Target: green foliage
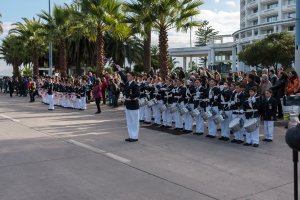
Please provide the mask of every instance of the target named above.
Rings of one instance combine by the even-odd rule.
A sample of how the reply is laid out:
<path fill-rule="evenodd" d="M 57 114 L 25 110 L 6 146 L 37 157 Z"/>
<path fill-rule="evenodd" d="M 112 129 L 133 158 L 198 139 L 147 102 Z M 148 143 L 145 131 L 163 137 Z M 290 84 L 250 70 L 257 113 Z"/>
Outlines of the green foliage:
<path fill-rule="evenodd" d="M 0 21 L 0 34 L 3 33 L 3 29 L 2 24 L 3 24 L 1 20 Z M 0 12 L 0 14 L 0 19 L 2 16 Z"/>
<path fill-rule="evenodd" d="M 28 77 L 32 76 L 32 67 L 29 65 L 25 65 L 24 67 L 20 69 L 20 74 L 22 74 L 22 76 L 27 76 Z"/>
<path fill-rule="evenodd" d="M 213 26 L 209 26 L 209 22 L 206 20 L 204 20 L 198 28 L 195 34 L 196 34 L 196 40 L 195 45 L 196 47 L 200 47 L 205 46 L 219 34 L 220 33 L 211 27 Z"/>
<path fill-rule="evenodd" d="M 294 48 L 295 50 L 294 41 L 294 37 L 292 34 L 285 32 L 281 33 L 277 33 L 268 35 L 267 37 L 259 41 L 254 42 L 254 43 L 247 46 L 239 53 L 239 60 L 243 61 L 246 64 L 250 66 L 256 66 L 260 65 L 268 67 L 272 66 L 275 67 L 279 63 L 286 67 L 290 66 L 294 60 Z"/>

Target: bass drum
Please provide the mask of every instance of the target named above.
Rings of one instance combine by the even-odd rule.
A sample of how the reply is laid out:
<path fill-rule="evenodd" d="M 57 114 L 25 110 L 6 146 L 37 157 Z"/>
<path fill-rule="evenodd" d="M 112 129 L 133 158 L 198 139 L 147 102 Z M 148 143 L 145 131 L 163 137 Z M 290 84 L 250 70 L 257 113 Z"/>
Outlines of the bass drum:
<path fill-rule="evenodd" d="M 243 119 L 239 118 L 236 118 L 232 120 L 229 125 L 230 130 L 234 133 L 240 131 L 243 126 Z"/>
<path fill-rule="evenodd" d="M 247 132 L 250 133 L 255 131 L 258 126 L 259 128 L 259 123 L 257 119 L 255 118 L 251 119 L 249 119 L 245 121 L 244 127 Z"/>

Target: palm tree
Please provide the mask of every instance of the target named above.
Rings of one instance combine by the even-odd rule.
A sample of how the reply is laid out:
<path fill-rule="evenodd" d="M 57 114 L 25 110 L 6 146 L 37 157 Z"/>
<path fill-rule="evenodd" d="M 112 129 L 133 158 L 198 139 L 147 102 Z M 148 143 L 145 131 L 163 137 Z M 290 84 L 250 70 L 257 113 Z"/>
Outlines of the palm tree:
<path fill-rule="evenodd" d="M 144 70 L 147 74 L 151 68 L 151 36 L 152 24 L 155 19 L 152 17 L 156 17 L 155 16 L 151 14 L 153 6 L 157 1 L 158 0 L 131 0 L 131 2 L 129 3 L 125 3 L 125 9 L 128 14 L 126 21 L 127 22 L 131 24 L 132 29 L 136 32 L 140 33 L 144 38 L 144 57 L 143 61 L 144 65 Z"/>
<path fill-rule="evenodd" d="M 57 44 L 58 44 L 59 54 L 59 67 L 56 67 L 61 73 L 62 78 L 67 76 L 67 68 L 68 64 L 67 63 L 68 57 L 67 48 L 67 44 L 66 44 L 68 36 L 69 36 L 68 21 L 70 14 L 70 10 L 66 7 L 59 6 L 55 5 L 53 11 L 53 17 L 49 15 L 49 13 L 45 11 L 42 11 L 42 13 L 38 15 L 40 18 L 45 20 L 46 22 L 47 23 L 43 24 L 45 29 L 48 31 L 48 38 L 53 42 Z"/>
<path fill-rule="evenodd" d="M 168 51 L 168 30 L 175 28 L 177 32 L 181 30 L 186 31 L 191 27 L 200 25 L 200 22 L 190 21 L 190 18 L 200 13 L 199 7 L 203 4 L 202 0 L 159 0 L 154 6 L 152 13 L 155 17 L 155 21 L 153 22 L 153 26 L 159 33 L 159 46 L 160 58 L 159 58 L 161 69 L 161 74 L 164 79 L 167 76 L 169 67 L 170 65 Z"/>
<path fill-rule="evenodd" d="M 1 59 L 3 59 L 7 62 L 6 63 L 13 66 L 13 75 L 17 77 L 19 77 L 20 76 L 19 67 L 23 62 L 25 58 L 26 57 L 22 38 L 19 36 L 13 35 L 9 35 L 2 41 L 2 45 L 0 47 L 0 55 L 2 55 Z"/>
<path fill-rule="evenodd" d="M 0 21 L 0 34 L 3 33 L 3 29 L 2 24 L 3 24 L 1 20 Z M 0 19 L 2 16 L 0 12 L 0 14 Z"/>
<path fill-rule="evenodd" d="M 77 2 L 81 3 L 80 4 L 81 12 L 77 12 L 77 16 L 78 24 L 72 29 L 80 29 L 84 35 L 88 37 L 92 42 L 96 42 L 96 66 L 98 69 L 98 75 L 102 75 L 104 66 L 104 34 L 109 33 L 119 40 L 126 38 L 130 33 L 128 26 L 124 23 L 122 23 L 124 16 L 121 9 L 122 3 L 117 0 L 82 0 Z"/>
<path fill-rule="evenodd" d="M 31 56 L 31 61 L 33 64 L 33 75 L 36 76 L 39 74 L 39 58 L 41 58 L 44 54 L 46 50 L 46 44 L 45 31 L 40 21 L 33 18 L 32 20 L 26 19 L 28 18 L 23 18 L 24 23 L 18 22 L 13 24 L 14 28 L 10 30 L 10 34 L 14 33 L 20 36 L 20 37 L 24 42 L 24 49 L 29 52 L 30 52 Z"/>

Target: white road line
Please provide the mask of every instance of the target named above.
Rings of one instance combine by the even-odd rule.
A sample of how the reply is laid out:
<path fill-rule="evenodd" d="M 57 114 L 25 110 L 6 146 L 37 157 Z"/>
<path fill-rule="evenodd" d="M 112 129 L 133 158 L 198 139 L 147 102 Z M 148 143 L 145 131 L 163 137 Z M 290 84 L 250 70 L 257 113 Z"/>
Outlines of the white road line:
<path fill-rule="evenodd" d="M 3 114 L 0 115 L 1 117 L 2 115 L 2 117 L 10 120 L 16 122 L 20 122 L 20 120 L 18 120 Z"/>
<path fill-rule="evenodd" d="M 63 134 L 59 134 L 60 137 L 77 137 L 81 136 L 94 135 L 105 135 L 111 133 L 109 132 L 102 132 L 100 133 L 87 133 L 70 135 L 70 133 Z"/>
<path fill-rule="evenodd" d="M 69 141 L 68 139 L 69 143 L 70 143 L 75 145 L 89 150 L 95 153 L 97 153 L 113 159 L 120 162 L 124 163 L 128 163 L 131 161 L 127 159 L 112 153 L 108 152 L 105 151 L 100 149 L 83 143 L 70 139 Z"/>

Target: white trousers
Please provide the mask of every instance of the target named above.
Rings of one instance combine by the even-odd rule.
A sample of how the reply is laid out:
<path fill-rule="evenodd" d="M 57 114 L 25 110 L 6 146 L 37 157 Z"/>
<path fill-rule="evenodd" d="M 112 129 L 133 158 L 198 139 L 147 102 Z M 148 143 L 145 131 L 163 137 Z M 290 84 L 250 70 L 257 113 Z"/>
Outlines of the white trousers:
<path fill-rule="evenodd" d="M 259 127 L 258 127 L 255 129 L 256 130 L 250 133 L 246 132 L 246 143 L 251 144 L 259 144 Z"/>
<path fill-rule="evenodd" d="M 158 104 L 153 106 L 154 122 L 155 123 L 160 125 L 161 124 L 161 120 L 162 116 L 160 115 L 162 115 L 160 109 L 163 104 L 164 103 L 160 100 L 159 102 L 158 100 Z"/>
<path fill-rule="evenodd" d="M 264 134 L 266 139 L 270 139 L 273 140 L 274 125 L 274 121 L 264 121 Z"/>
<path fill-rule="evenodd" d="M 229 124 L 231 120 L 232 111 L 225 111 L 224 110 L 225 114 L 229 117 L 225 119 L 221 124 L 221 136 L 229 138 L 230 133 Z"/>
<path fill-rule="evenodd" d="M 87 109 L 86 102 L 86 97 L 81 97 L 81 104 L 80 109 L 86 110 Z"/>
<path fill-rule="evenodd" d="M 145 106 L 145 122 L 151 122 L 152 118 L 152 112 L 151 107 Z"/>
<path fill-rule="evenodd" d="M 139 110 L 131 110 L 125 109 L 126 117 L 127 126 L 128 128 L 128 132 L 129 138 L 134 139 L 138 139 L 139 131 Z"/>
<path fill-rule="evenodd" d="M 199 116 L 196 116 L 195 120 L 196 124 L 196 133 L 204 133 L 204 120 L 201 115 L 197 115 Z"/>
<path fill-rule="evenodd" d="M 217 130 L 217 126 L 213 120 L 213 117 L 210 117 L 208 120 L 208 135 L 215 136 L 216 136 Z M 219 113 L 218 112 L 218 107 L 216 106 L 217 107 L 212 107 L 215 112 Z M 211 107 L 207 107 L 207 109 L 210 109 Z"/>
<path fill-rule="evenodd" d="M 241 128 L 241 130 L 237 132 L 234 133 L 234 139 L 244 141 L 244 136 L 245 132 L 244 128 Z M 241 115 L 238 115 L 232 114 L 232 119 L 234 119 L 238 117 L 243 119 L 245 122 L 245 115 L 239 114 Z"/>
<path fill-rule="evenodd" d="M 177 111 L 173 113 L 173 115 L 175 122 L 175 128 L 183 128 L 183 122 L 181 114 Z"/>
<path fill-rule="evenodd" d="M 188 113 L 184 115 L 184 129 L 190 131 L 192 130 L 193 126 L 193 118 L 190 113 Z M 194 104 L 189 104 L 190 107 L 193 111 L 194 107 Z"/>
<path fill-rule="evenodd" d="M 145 106 L 141 106 L 139 109 L 139 120 L 144 120 L 145 114 Z"/>
<path fill-rule="evenodd" d="M 48 95 L 48 101 L 49 105 L 48 109 L 54 110 L 54 102 L 53 95 Z"/>
<path fill-rule="evenodd" d="M 167 109 L 166 114 L 166 125 L 168 126 L 172 126 L 172 120 L 173 116 L 169 109 Z"/>

